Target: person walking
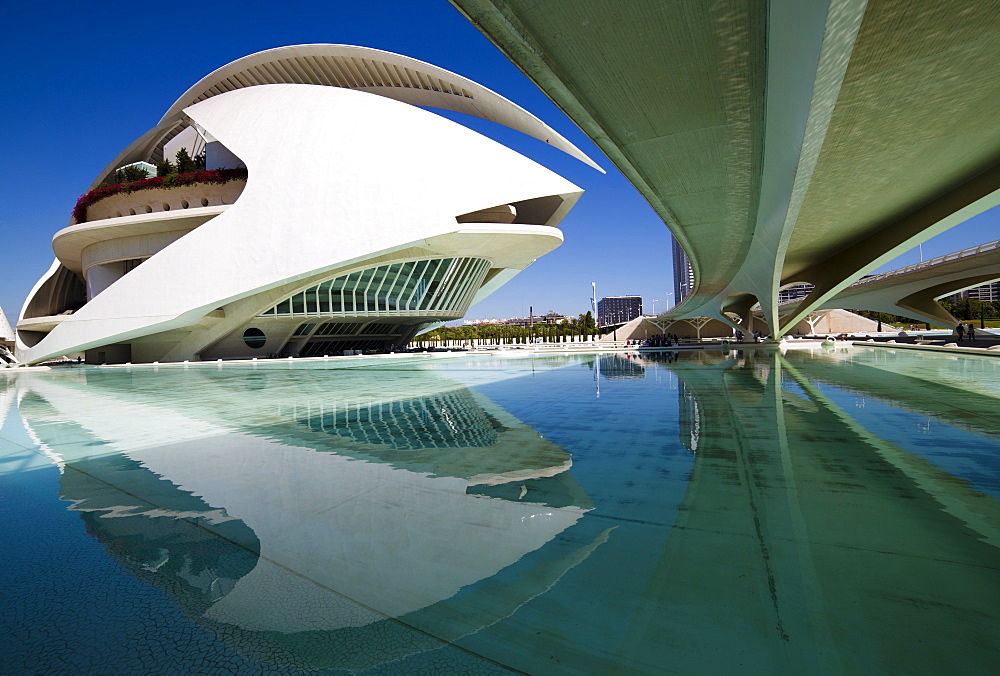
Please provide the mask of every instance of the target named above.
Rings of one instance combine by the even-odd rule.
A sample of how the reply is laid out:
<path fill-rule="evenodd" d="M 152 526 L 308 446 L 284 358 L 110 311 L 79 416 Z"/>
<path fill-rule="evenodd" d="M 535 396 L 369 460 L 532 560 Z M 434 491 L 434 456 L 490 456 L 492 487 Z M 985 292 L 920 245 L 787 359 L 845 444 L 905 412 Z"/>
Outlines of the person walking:
<path fill-rule="evenodd" d="M 966 334 L 970 343 L 974 343 L 975 339 L 976 330 L 973 324 L 969 323 L 966 329 Z"/>
<path fill-rule="evenodd" d="M 957 342 L 961 343 L 963 340 L 965 332 L 965 327 L 961 322 L 956 326 Z"/>

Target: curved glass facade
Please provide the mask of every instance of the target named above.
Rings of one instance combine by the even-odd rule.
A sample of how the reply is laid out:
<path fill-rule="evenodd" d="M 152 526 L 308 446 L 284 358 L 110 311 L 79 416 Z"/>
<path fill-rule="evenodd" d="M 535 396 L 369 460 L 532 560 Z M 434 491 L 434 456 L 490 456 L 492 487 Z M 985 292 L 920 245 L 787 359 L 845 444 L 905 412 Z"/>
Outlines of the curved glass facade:
<path fill-rule="evenodd" d="M 338 315 L 361 316 L 461 315 L 470 304 L 491 266 L 490 260 L 479 258 L 442 258 L 393 263 L 357 271 L 317 284 L 282 301 L 263 313 L 261 317 L 290 316 L 325 316 Z"/>

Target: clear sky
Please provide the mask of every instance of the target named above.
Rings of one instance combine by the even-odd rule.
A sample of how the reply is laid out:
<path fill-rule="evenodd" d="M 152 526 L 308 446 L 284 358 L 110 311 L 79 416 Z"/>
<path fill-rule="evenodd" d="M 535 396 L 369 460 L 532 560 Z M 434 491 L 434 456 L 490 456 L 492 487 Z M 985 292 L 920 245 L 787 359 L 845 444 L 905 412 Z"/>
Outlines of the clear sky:
<path fill-rule="evenodd" d="M 247 54 L 279 46 L 322 42 L 360 45 L 397 52 L 446 68 L 495 90 L 540 117 L 591 156 L 609 172 L 604 175 L 538 141 L 494 124 L 456 114 L 448 116 L 492 137 L 565 176 L 587 192 L 561 225 L 566 242 L 468 313 L 469 318 L 506 317 L 553 310 L 567 315 L 588 311 L 592 282 L 596 282 L 598 295 L 642 295 L 646 312 L 663 310 L 672 285 L 669 232 L 649 206 L 591 142 L 481 34 L 444 0 L 375 0 L 366 3 L 287 0 L 283 2 L 221 2 L 173 5 L 160 3 L 6 3 L 3 15 L 0 45 L 5 85 L 0 117 L 3 132 L 0 171 L 0 304 L 13 324 L 29 289 L 52 262 L 51 236 L 67 223 L 75 201 L 97 175 L 122 149 L 150 128 L 186 89 L 213 70 Z M 994 210 L 923 245 L 925 259 L 1000 237 L 1000 211 Z M 888 268 L 917 262 L 919 253 L 913 250 Z"/>

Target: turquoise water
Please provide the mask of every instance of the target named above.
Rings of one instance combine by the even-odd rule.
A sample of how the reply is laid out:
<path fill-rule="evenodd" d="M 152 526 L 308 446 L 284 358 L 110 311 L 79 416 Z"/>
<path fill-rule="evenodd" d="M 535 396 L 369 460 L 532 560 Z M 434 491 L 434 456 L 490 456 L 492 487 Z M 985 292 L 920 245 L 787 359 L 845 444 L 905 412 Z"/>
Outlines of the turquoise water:
<path fill-rule="evenodd" d="M 831 351 L 776 350 L 618 355 L 408 357 L 367 362 L 314 362 L 5 373 L 0 377 L 0 567 L 4 579 L 0 657 L 3 673 L 694 673 L 996 673 L 1000 657 L 1000 360 L 844 347 Z"/>

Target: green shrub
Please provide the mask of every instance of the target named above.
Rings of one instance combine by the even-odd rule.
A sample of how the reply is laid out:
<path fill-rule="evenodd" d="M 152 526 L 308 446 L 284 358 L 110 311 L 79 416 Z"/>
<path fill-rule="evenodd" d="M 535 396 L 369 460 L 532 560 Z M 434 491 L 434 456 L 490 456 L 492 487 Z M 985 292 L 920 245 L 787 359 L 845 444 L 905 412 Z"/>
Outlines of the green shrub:
<path fill-rule="evenodd" d="M 146 179 L 150 177 L 146 169 L 132 165 L 121 168 L 115 172 L 114 183 L 129 183 Z"/>
<path fill-rule="evenodd" d="M 179 174 L 191 173 L 199 170 L 198 169 L 195 159 L 190 156 L 186 147 L 182 147 L 176 152 L 175 157 L 176 172 Z"/>
<path fill-rule="evenodd" d="M 175 167 L 171 161 L 165 158 L 161 162 L 156 163 L 157 176 L 167 176 L 176 173 Z"/>

